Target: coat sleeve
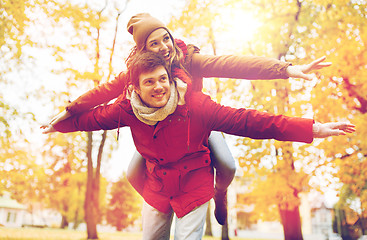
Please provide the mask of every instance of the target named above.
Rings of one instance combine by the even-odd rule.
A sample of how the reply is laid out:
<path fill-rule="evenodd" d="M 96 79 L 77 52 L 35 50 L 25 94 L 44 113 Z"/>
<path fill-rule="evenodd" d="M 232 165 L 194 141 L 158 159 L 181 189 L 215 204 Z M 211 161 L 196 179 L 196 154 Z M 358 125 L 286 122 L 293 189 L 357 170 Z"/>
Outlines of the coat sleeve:
<path fill-rule="evenodd" d="M 210 130 L 222 131 L 228 134 L 251 138 L 254 139 L 275 139 L 281 141 L 289 141 L 309 143 L 313 142 L 313 134 L 312 132 L 313 120 L 311 119 L 295 117 L 289 117 L 282 115 L 276 115 L 251 109 L 247 109 L 243 108 L 237 109 L 221 105 L 211 100 L 210 97 L 200 93 L 196 93 L 195 99 L 200 99 L 197 103 L 194 108 L 197 113 L 202 116 L 204 122 Z"/>
<path fill-rule="evenodd" d="M 120 127 L 126 126 L 126 113 L 119 105 L 114 103 L 106 106 L 100 106 L 94 109 L 74 115 L 71 117 L 54 125 L 54 128 L 59 132 L 68 133 L 66 132 L 85 131 L 108 130 L 113 129 Z"/>
<path fill-rule="evenodd" d="M 254 80 L 259 79 L 285 79 L 289 77 L 286 70 L 290 63 L 280 61 L 273 58 L 250 56 L 246 56 L 226 55 L 220 56 L 202 55 L 197 53 L 192 56 L 191 64 L 188 64 L 190 73 L 194 78 L 211 77 L 217 77 L 230 78 Z"/>
<path fill-rule="evenodd" d="M 73 115 L 90 109 L 101 104 L 108 102 L 113 99 L 117 97 L 122 93 L 124 88 L 127 84 L 127 76 L 125 72 L 121 72 L 115 79 L 106 83 L 101 84 L 85 93 L 75 100 L 66 106 L 66 111 Z"/>

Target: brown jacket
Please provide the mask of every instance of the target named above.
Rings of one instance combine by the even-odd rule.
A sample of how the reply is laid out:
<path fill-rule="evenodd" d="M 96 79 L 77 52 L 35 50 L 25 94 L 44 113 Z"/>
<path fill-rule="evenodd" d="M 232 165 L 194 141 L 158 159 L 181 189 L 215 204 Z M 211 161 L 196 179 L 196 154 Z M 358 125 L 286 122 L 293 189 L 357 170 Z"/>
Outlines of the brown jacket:
<path fill-rule="evenodd" d="M 205 55 L 199 54 L 199 49 L 192 45 L 187 45 L 187 51 L 188 53 L 185 59 L 185 66 L 192 77 L 192 85 L 194 91 L 201 91 L 203 84 L 202 79 L 211 77 L 230 78 L 254 80 L 257 79 L 284 79 L 288 78 L 286 70 L 290 63 L 282 62 L 272 58 L 248 56 L 225 55 L 221 56 Z M 128 77 L 125 72 L 121 72 L 115 79 L 111 81 L 98 86 L 84 94 L 67 106 L 66 109 L 69 113 L 73 114 L 86 111 L 96 106 L 109 101 L 119 96 L 123 91 L 128 81 Z"/>

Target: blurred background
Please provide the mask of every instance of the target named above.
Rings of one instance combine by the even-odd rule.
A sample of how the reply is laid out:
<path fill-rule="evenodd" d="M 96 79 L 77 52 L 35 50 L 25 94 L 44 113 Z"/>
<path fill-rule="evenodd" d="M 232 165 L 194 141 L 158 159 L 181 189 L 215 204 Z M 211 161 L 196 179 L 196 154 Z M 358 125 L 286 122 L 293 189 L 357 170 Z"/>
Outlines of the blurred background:
<path fill-rule="evenodd" d="M 356 125 L 357 132 L 346 136 L 316 140 L 311 144 L 299 144 L 269 140 L 263 141 L 225 136 L 238 165 L 236 177 L 228 193 L 229 214 L 227 224 L 223 228 L 217 224 L 211 208 L 207 220 L 206 235 L 224 239 L 232 238 L 257 239 L 285 239 L 285 233 L 297 225 L 302 231 L 298 239 L 356 239 L 367 233 L 367 126 L 367 24 L 367 3 L 363 0 L 247 0 L 154 0 L 52 0 L 2 0 L 0 7 L 0 225 L 0 231 L 8 237 L 15 235 L 10 229 L 32 229 L 36 227 L 82 231 L 89 238 L 98 238 L 98 232 L 140 232 L 142 199 L 126 181 L 125 171 L 135 150 L 129 129 L 121 129 L 120 138 L 116 141 L 116 130 L 87 133 L 51 134 L 43 135 L 39 127 L 64 109 L 65 105 L 98 84 L 111 80 L 126 68 L 125 61 L 134 45 L 132 37 L 125 29 L 129 18 L 136 13 L 147 12 L 166 23 L 174 37 L 199 47 L 202 54 L 219 55 L 251 55 L 271 57 L 297 64 L 305 64 L 325 55 L 332 66 L 314 73 L 314 80 L 309 82 L 298 79 L 261 81 L 213 78 L 204 80 L 204 92 L 223 105 L 250 108 L 277 114 L 312 118 L 319 122 L 348 121 Z"/>

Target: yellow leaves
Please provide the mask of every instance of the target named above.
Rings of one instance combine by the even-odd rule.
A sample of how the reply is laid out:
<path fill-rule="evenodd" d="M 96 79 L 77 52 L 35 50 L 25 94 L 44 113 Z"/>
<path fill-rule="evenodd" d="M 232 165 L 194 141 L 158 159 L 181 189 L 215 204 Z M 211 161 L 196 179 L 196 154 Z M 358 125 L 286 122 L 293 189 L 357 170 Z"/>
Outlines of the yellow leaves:
<path fill-rule="evenodd" d="M 251 193 L 248 194 L 260 201 L 269 201 L 273 204 L 285 204 L 288 200 L 292 200 L 293 203 L 295 198 L 297 198 L 297 194 L 302 191 L 308 189 L 308 183 L 309 179 L 308 175 L 302 172 L 296 172 L 290 167 L 286 165 L 285 161 L 279 161 L 277 165 L 273 169 L 269 169 L 265 167 L 256 169 L 256 174 L 253 175 L 251 186 Z"/>
<path fill-rule="evenodd" d="M 20 1 L 2 0 L 0 10 L 0 53 L 3 58 L 6 56 L 6 60 L 13 58 L 20 60 L 22 53 L 22 46 L 27 43 L 26 28 L 30 23 L 30 20 L 27 15 L 27 10 L 31 11 L 34 6 L 31 5 L 31 1 Z M 9 65 L 9 62 L 5 63 Z"/>
<path fill-rule="evenodd" d="M 366 204 L 362 200 L 362 196 L 365 196 L 367 193 L 367 184 L 366 186 L 367 178 L 367 161 L 366 157 L 363 157 L 359 154 L 351 154 L 351 155 L 342 159 L 339 159 L 336 163 L 339 169 L 336 175 L 345 186 L 349 188 L 352 194 L 357 197 L 361 198 L 361 203 Z"/>
<path fill-rule="evenodd" d="M 24 27 L 26 24 L 28 20 L 25 9 L 30 6 L 28 1 L 19 1 L 3 0 L 1 4 L 0 13 L 0 21 L 0 25 L 3 29 L 2 28 L 0 32 L 4 34 L 5 36 L 9 36 L 8 34 L 12 31 L 18 31 L 19 33 L 23 33 L 24 29 Z"/>
<path fill-rule="evenodd" d="M 82 5 L 74 4 L 70 2 L 66 1 L 65 3 L 55 3 L 55 6 L 53 6 L 52 11 L 49 12 L 50 16 L 54 18 L 58 23 L 63 19 L 69 21 L 73 24 L 74 28 L 84 32 L 91 28 L 91 29 L 96 28 L 101 28 L 101 25 L 108 20 L 108 16 L 102 16 L 101 13 L 104 9 L 104 5 L 92 7 L 86 3 L 86 4 Z"/>
<path fill-rule="evenodd" d="M 277 214 L 277 207 L 280 206 L 284 210 L 292 210 L 300 205 L 300 199 L 298 195 L 298 190 L 290 186 L 290 182 L 295 180 L 297 181 L 292 184 L 296 185 L 298 181 L 296 175 L 288 179 L 280 176 L 274 173 L 267 173 L 266 176 L 259 176 L 254 180 L 253 180 L 248 192 L 244 194 L 240 194 L 240 196 L 238 200 L 238 204 L 242 204 L 249 205 L 254 204 L 254 209 L 253 213 L 258 217 L 260 217 L 263 219 L 273 219 Z M 299 181 L 302 182 L 303 185 L 303 181 Z"/>

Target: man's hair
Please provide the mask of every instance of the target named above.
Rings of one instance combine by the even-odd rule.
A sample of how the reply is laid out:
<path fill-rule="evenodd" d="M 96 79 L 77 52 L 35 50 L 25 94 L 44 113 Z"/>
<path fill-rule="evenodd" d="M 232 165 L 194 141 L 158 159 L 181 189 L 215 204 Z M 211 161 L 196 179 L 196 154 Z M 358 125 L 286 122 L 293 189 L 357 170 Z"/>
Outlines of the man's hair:
<path fill-rule="evenodd" d="M 160 54 L 148 51 L 146 52 L 142 52 L 138 54 L 135 55 L 131 60 L 127 66 L 131 83 L 136 87 L 139 87 L 139 76 L 143 73 L 148 73 L 154 71 L 157 67 L 162 66 L 164 67 L 167 72 L 168 76 L 171 82 L 171 75 L 170 71 L 167 66 L 166 62 Z"/>

